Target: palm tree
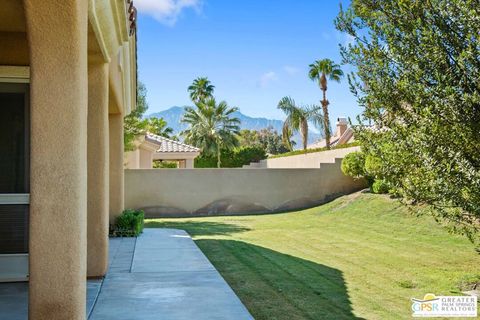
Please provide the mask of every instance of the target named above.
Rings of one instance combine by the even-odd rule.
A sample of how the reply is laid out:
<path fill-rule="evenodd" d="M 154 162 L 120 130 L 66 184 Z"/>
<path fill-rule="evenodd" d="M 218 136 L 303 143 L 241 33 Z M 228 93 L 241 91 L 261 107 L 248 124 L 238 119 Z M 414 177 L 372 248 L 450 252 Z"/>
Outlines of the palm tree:
<path fill-rule="evenodd" d="M 191 100 L 196 104 L 203 101 L 207 100 L 207 99 L 212 97 L 215 88 L 208 79 L 207 77 L 198 77 L 198 78 L 194 80 L 192 84 L 188 87 L 188 91 L 190 95 Z"/>
<path fill-rule="evenodd" d="M 287 117 L 284 123 L 282 135 L 284 141 L 290 141 L 290 138 L 293 132 L 300 132 L 303 144 L 303 149 L 306 150 L 308 141 L 308 131 L 309 121 L 322 130 L 323 129 L 324 119 L 319 107 L 314 105 L 312 106 L 298 106 L 294 100 L 290 97 L 283 97 L 278 104 L 278 109 L 282 110 L 287 116 Z M 286 146 L 292 148 L 291 143 Z"/>
<path fill-rule="evenodd" d="M 181 122 L 188 124 L 190 126 L 180 134 L 185 137 L 185 142 L 201 148 L 203 153 L 207 155 L 217 156 L 217 167 L 221 168 L 221 150 L 225 148 L 232 148 L 238 145 L 238 140 L 237 136 L 240 130 L 240 120 L 232 115 L 239 109 L 235 107 L 229 107 L 227 103 L 223 101 L 217 104 L 215 98 L 211 98 L 198 103 L 196 107 L 186 107 L 184 115 Z"/>
<path fill-rule="evenodd" d="M 293 148 L 295 143 L 296 142 L 292 141 L 293 132 L 291 127 L 285 127 L 285 125 L 282 131 L 282 142 L 289 151 L 293 151 Z"/>
<path fill-rule="evenodd" d="M 323 93 L 323 99 L 321 103 L 323 111 L 324 125 L 323 125 L 325 133 L 326 147 L 330 149 L 330 140 L 331 136 L 329 116 L 328 108 L 329 102 L 326 97 L 327 85 L 327 79 L 334 81 L 339 82 L 343 76 L 343 72 L 338 64 L 335 64 L 332 60 L 328 59 L 324 59 L 322 60 L 318 60 L 309 66 L 310 68 L 309 75 L 310 79 L 314 81 L 318 81 L 319 86 Z"/>

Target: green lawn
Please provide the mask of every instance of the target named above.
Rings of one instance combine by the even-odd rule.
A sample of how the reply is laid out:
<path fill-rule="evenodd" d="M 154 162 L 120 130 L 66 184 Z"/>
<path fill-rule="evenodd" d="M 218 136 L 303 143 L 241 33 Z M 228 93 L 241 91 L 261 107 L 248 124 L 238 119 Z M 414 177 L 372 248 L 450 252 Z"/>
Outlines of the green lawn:
<path fill-rule="evenodd" d="M 466 239 L 448 233 L 429 218 L 412 216 L 401 204 L 385 196 L 358 193 L 335 200 L 326 205 L 303 211 L 275 215 L 148 220 L 146 227 L 163 227 L 183 229 L 190 233 L 200 248 L 232 287 L 256 319 L 410 319 L 410 297 L 422 298 L 424 294 L 451 295 L 460 294 L 458 284 L 465 279 L 480 279 L 480 256 Z"/>

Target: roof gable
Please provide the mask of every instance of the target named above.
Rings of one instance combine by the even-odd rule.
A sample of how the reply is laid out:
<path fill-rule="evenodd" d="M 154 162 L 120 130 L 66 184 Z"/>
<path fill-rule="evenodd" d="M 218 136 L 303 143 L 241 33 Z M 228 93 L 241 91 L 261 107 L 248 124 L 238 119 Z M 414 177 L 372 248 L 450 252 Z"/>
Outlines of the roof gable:
<path fill-rule="evenodd" d="M 188 152 L 192 152 L 197 153 L 201 151 L 200 149 L 190 145 L 177 141 L 173 140 L 160 136 L 151 133 L 147 133 L 145 137 L 145 141 L 158 145 L 158 149 L 155 151 L 158 153 Z"/>

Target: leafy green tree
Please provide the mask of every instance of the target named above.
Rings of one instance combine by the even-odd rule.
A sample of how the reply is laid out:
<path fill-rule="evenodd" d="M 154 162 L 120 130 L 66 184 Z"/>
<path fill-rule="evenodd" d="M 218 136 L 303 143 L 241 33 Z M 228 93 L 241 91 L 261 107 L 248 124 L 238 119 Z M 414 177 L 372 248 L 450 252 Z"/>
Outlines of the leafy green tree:
<path fill-rule="evenodd" d="M 199 102 L 196 107 L 186 107 L 184 116 L 181 121 L 190 126 L 180 134 L 184 136 L 186 143 L 192 144 L 202 149 L 202 153 L 209 155 L 217 155 L 217 167 L 221 168 L 221 149 L 230 149 L 238 145 L 238 140 L 237 136 L 239 131 L 240 120 L 232 115 L 239 109 L 235 107 L 229 107 L 225 101 L 218 103 L 213 97 L 206 100 Z"/>
<path fill-rule="evenodd" d="M 290 140 L 293 132 L 300 132 L 302 137 L 303 147 L 304 151 L 307 149 L 308 137 L 309 121 L 313 123 L 317 127 L 323 130 L 324 118 L 318 106 L 300 106 L 290 97 L 283 97 L 278 104 L 278 109 L 282 110 L 285 113 L 287 117 L 284 123 L 282 135 L 284 140 Z"/>
<path fill-rule="evenodd" d="M 144 135 L 147 131 L 167 138 L 173 133 L 173 129 L 168 127 L 166 121 L 162 118 L 155 118 L 143 119 L 144 114 L 148 109 L 148 104 L 146 100 L 147 91 L 145 85 L 139 81 L 137 92 L 137 106 L 131 113 L 124 118 L 124 151 L 132 151 L 136 148 L 134 142 L 139 136 Z"/>
<path fill-rule="evenodd" d="M 168 126 L 167 122 L 162 118 L 161 118 L 152 117 L 147 119 L 148 125 L 147 124 L 147 129 L 149 132 L 166 138 L 170 138 L 173 133 L 173 129 L 169 127 Z"/>
<path fill-rule="evenodd" d="M 365 168 L 365 164 L 366 158 L 364 153 L 360 151 L 356 151 L 348 154 L 342 159 L 341 169 L 344 174 L 351 177 L 355 179 L 364 178 L 368 175 L 367 174 Z"/>
<path fill-rule="evenodd" d="M 271 127 L 269 127 L 259 131 L 259 138 L 262 148 L 269 154 L 274 155 L 284 153 L 290 151 L 289 147 L 285 143 L 285 138 L 286 139 L 289 140 L 291 148 L 296 142 L 291 141 L 291 135 L 284 138 L 275 130 Z"/>
<path fill-rule="evenodd" d="M 148 129 L 148 122 L 142 119 L 144 114 L 148 108 L 148 104 L 146 100 L 147 91 L 145 85 L 139 81 L 137 91 L 137 104 L 135 109 L 128 115 L 124 119 L 124 151 L 131 151 L 135 149 L 134 143 L 135 139 L 139 136 L 145 133 Z"/>
<path fill-rule="evenodd" d="M 276 155 L 274 154 L 284 153 L 290 151 L 290 150 L 284 142 L 281 135 L 271 127 L 269 127 L 259 131 L 255 130 L 251 130 L 245 129 L 240 131 L 239 137 L 239 145 L 242 147 L 259 147 L 263 149 L 266 153 Z M 290 141 L 290 145 L 294 145 L 295 141 Z"/>
<path fill-rule="evenodd" d="M 243 147 L 260 146 L 261 146 L 259 131 L 255 130 L 243 129 L 241 129 L 238 136 L 239 142 L 239 146 Z"/>
<path fill-rule="evenodd" d="M 190 95 L 191 100 L 196 104 L 197 104 L 206 100 L 213 97 L 213 93 L 215 88 L 215 86 L 211 84 L 207 77 L 197 77 L 193 82 L 188 88 L 188 91 Z"/>
<path fill-rule="evenodd" d="M 324 129 L 327 149 L 330 148 L 331 130 L 328 107 L 330 103 L 326 98 L 327 84 L 327 79 L 333 81 L 339 82 L 343 76 L 343 72 L 338 64 L 335 64 L 332 60 L 328 59 L 324 59 L 322 60 L 318 60 L 311 64 L 310 65 L 309 76 L 311 80 L 318 82 L 319 86 L 323 93 L 323 98 L 321 102 L 323 113 Z"/>
<path fill-rule="evenodd" d="M 348 76 L 350 85 L 364 111 L 360 119 L 361 123 L 373 122 L 376 127 L 370 128 L 360 125 L 355 136 L 362 144 L 362 150 L 382 161 L 381 172 L 386 182 L 408 202 L 424 205 L 437 220 L 451 227 L 453 231 L 465 233 L 472 241 L 479 241 L 480 227 L 480 116 L 480 7 L 477 0 L 430 0 L 422 1 L 404 0 L 353 0 L 349 8 L 341 11 L 336 20 L 336 28 L 351 35 L 354 42 L 342 48 L 343 61 L 353 65 L 357 71 Z"/>

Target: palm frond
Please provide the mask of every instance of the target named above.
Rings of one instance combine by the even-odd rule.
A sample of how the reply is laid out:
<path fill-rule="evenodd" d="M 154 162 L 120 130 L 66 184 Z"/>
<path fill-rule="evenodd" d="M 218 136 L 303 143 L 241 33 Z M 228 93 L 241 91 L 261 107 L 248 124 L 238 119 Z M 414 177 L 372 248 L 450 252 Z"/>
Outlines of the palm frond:
<path fill-rule="evenodd" d="M 308 119 L 313 125 L 316 128 L 321 132 L 325 131 L 324 130 L 324 118 L 322 110 L 322 107 L 318 105 L 311 105 L 305 108 L 308 115 L 307 117 Z"/>
<path fill-rule="evenodd" d="M 322 75 L 330 80 L 339 82 L 344 75 L 342 70 L 340 66 L 329 59 L 316 60 L 313 64 L 310 64 L 309 76 L 311 80 L 320 82 Z"/>
<path fill-rule="evenodd" d="M 215 88 L 208 79 L 209 78 L 203 77 L 199 77 L 194 80 L 192 84 L 187 89 L 190 95 L 191 100 L 195 103 L 197 104 L 197 103 L 212 97 Z"/>
<path fill-rule="evenodd" d="M 209 97 L 196 102 L 196 108 L 191 107 L 187 107 L 184 115 L 181 121 L 188 124 L 188 128 L 181 132 L 187 142 L 201 148 L 204 154 L 219 156 L 219 151 L 223 148 L 230 148 L 238 145 L 238 140 L 237 136 L 240 130 L 240 120 L 232 115 L 239 108 L 231 107 L 224 101 L 217 103 L 214 97 Z"/>

